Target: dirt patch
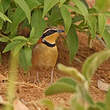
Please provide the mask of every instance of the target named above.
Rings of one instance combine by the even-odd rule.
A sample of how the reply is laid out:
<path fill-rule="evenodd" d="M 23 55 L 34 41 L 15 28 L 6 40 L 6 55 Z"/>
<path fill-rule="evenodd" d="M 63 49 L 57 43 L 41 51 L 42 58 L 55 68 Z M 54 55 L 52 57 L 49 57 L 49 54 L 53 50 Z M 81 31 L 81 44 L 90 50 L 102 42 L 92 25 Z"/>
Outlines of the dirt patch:
<path fill-rule="evenodd" d="M 34 84 L 35 83 L 30 83 L 31 79 L 31 76 L 29 72 L 26 74 L 25 75 L 22 69 L 19 69 L 18 80 L 16 83 L 17 87 L 16 92 L 16 96 L 32 110 L 36 110 L 40 108 L 43 110 L 43 108 L 37 103 L 39 100 L 40 99 L 45 98 L 44 92 L 47 87 L 49 86 L 50 82 L 50 71 L 45 71 L 40 73 L 40 83 Z M 64 44 L 61 38 L 59 39 L 57 43 L 59 52 L 59 55 L 57 63 L 62 63 L 68 66 L 72 66 L 76 68 L 81 72 L 81 69 L 84 62 L 87 57 L 94 53 L 104 49 L 103 45 L 99 42 L 101 41 L 95 40 L 93 42 L 93 47 L 91 48 L 88 47 L 88 38 L 85 34 L 81 33 L 78 33 L 79 39 L 79 48 L 78 52 L 76 56 L 81 62 L 80 62 L 76 60 L 73 61 L 71 65 L 69 62 L 69 54 L 68 50 Z M 91 95 L 92 95 L 94 100 L 97 101 L 103 101 L 106 93 L 105 92 L 98 89 L 97 84 L 97 80 L 99 79 L 103 79 L 107 82 L 110 82 L 110 59 L 100 66 L 94 75 L 91 81 L 90 90 Z M 4 99 L 6 99 L 5 95 L 6 93 L 7 82 L 5 80 L 7 79 L 8 73 L 8 54 L 4 54 L 3 57 L 3 62 L 0 66 L 0 95 L 3 96 Z M 71 94 L 61 94 L 59 95 L 55 95 L 47 98 L 53 99 L 51 100 L 55 101 L 53 102 L 59 105 L 64 104 L 67 106 L 68 106 L 68 100 L 71 96 Z M 55 81 L 61 77 L 65 76 L 59 72 L 57 69 L 58 68 L 55 68 L 54 73 L 54 81 Z M 36 105 L 35 103 L 36 101 Z"/>

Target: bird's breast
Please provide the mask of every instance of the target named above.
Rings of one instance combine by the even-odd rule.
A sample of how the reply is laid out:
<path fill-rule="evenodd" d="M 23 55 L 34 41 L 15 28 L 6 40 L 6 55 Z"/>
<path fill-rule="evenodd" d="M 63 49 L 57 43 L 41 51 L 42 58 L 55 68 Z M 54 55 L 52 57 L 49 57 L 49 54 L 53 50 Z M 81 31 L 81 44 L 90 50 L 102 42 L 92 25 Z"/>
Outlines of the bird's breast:
<path fill-rule="evenodd" d="M 57 47 L 56 46 L 54 47 L 49 47 L 44 44 L 38 44 L 38 46 L 37 44 L 33 50 L 32 59 L 32 64 L 33 68 L 42 68 L 45 69 L 43 68 L 47 69 L 51 67 L 54 67 L 56 63 L 58 55 Z"/>

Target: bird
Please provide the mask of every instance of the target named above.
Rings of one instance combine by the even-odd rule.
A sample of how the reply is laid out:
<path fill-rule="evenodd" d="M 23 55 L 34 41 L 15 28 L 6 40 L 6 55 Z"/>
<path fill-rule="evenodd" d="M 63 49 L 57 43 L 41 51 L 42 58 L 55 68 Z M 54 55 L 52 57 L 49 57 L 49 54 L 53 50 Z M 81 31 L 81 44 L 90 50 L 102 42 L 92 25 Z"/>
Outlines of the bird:
<path fill-rule="evenodd" d="M 54 82 L 53 81 L 54 68 L 56 64 L 58 56 L 58 52 L 57 48 L 56 43 L 57 38 L 63 35 L 62 33 L 64 33 L 64 30 L 55 28 L 50 28 L 45 30 L 35 46 L 32 51 L 32 69 L 35 75 L 36 75 L 36 79 L 34 76 L 34 81 L 40 82 L 39 77 L 39 73 L 38 71 L 47 69 L 51 69 L 51 79 L 50 83 Z"/>

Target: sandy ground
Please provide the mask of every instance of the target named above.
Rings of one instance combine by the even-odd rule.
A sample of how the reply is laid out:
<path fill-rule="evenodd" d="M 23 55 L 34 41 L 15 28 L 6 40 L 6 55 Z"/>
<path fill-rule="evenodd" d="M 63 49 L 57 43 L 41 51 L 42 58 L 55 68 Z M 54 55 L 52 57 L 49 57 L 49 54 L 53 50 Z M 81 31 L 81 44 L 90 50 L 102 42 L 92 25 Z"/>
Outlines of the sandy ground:
<path fill-rule="evenodd" d="M 37 84 L 31 83 L 31 77 L 29 74 L 29 72 L 26 74 L 25 75 L 22 69 L 19 69 L 18 80 L 17 82 L 16 80 L 16 88 L 17 86 L 16 93 L 16 97 L 18 98 L 30 108 L 30 110 L 37 110 L 40 106 L 41 110 L 45 109 L 43 108 L 37 103 L 39 100 L 40 99 L 45 98 L 45 94 L 44 93 L 45 89 L 49 86 L 50 82 L 50 71 L 45 71 L 40 73 L 40 83 L 35 83 Z M 74 60 L 71 65 L 69 62 L 69 54 L 68 50 L 65 46 L 62 39 L 60 38 L 57 43 L 58 48 L 59 52 L 59 55 L 57 63 L 61 63 L 66 65 L 68 66 L 72 66 L 76 68 L 81 72 L 81 70 L 83 63 L 87 57 L 96 52 L 104 49 L 103 45 L 99 42 L 101 41 L 95 40 L 93 42 L 93 47 L 91 48 L 88 47 L 88 38 L 85 34 L 81 33 L 82 34 L 78 33 L 79 39 L 79 48 L 76 58 L 80 59 L 81 62 Z M 105 96 L 106 92 L 99 90 L 97 86 L 97 80 L 100 79 L 104 79 L 106 83 L 107 81 L 109 84 L 110 80 L 110 60 L 107 61 L 103 63 L 98 69 L 94 75 L 91 81 L 90 89 L 89 89 L 92 96 L 95 101 L 103 101 Z M 3 96 L 4 99 L 6 99 L 6 91 L 7 83 L 5 80 L 7 79 L 8 75 L 8 54 L 4 54 L 3 57 L 3 62 L 0 66 L 0 96 Z M 68 100 L 71 96 L 71 94 L 61 94 L 59 95 L 58 95 L 51 96 L 47 97 L 54 101 L 55 104 L 60 105 L 64 103 L 67 107 L 68 105 Z M 64 76 L 62 73 L 55 68 L 54 75 L 54 81 Z M 36 101 L 36 105 L 35 103 Z"/>

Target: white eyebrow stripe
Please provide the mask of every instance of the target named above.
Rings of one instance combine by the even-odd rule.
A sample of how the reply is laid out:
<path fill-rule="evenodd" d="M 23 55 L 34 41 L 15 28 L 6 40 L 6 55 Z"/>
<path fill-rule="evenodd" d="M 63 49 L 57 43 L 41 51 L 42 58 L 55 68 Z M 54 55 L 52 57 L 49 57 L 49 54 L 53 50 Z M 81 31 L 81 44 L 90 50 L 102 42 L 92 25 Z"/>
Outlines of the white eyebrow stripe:
<path fill-rule="evenodd" d="M 50 28 L 46 30 L 42 33 L 45 33 L 50 30 L 56 30 L 57 32 L 57 29 L 55 28 Z"/>

